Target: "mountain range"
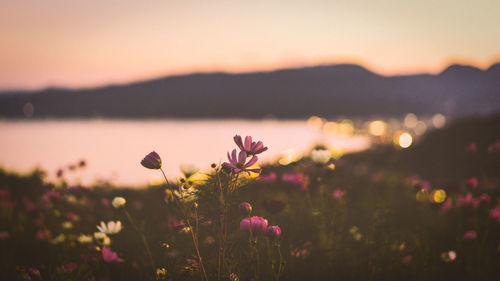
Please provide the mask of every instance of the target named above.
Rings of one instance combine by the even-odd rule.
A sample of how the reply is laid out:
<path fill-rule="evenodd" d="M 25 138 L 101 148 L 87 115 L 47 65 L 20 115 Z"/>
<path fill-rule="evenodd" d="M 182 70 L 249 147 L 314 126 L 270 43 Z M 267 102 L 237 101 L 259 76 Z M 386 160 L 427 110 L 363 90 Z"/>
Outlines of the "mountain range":
<path fill-rule="evenodd" d="M 500 110 L 500 63 L 496 63 L 484 70 L 470 66 L 454 64 L 437 74 L 426 74 L 383 76 L 370 71 L 358 65 L 348 64 L 324 65 L 312 67 L 285 69 L 274 71 L 237 74 L 223 73 L 201 73 L 173 76 L 121 85 L 115 85 L 84 89 L 70 89 L 52 88 L 36 91 L 13 91 L 0 93 L 0 117 L 14 118 L 24 117 L 23 108 L 27 103 L 33 104 L 35 118 L 66 118 L 104 117 L 117 118 L 155 118 L 159 117 L 174 118 L 303 118 L 313 115 L 332 118 L 342 116 L 399 116 L 409 112 L 420 114 L 443 113 L 456 116 L 478 113 L 492 113 Z"/>

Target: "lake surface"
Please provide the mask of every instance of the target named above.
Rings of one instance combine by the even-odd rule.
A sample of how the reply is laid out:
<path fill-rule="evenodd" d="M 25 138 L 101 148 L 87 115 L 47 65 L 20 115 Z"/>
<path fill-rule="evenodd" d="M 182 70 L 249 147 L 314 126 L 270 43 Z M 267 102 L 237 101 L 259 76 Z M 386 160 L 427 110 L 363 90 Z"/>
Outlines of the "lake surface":
<path fill-rule="evenodd" d="M 47 171 L 49 180 L 56 180 L 56 171 L 82 160 L 87 162 L 86 168 L 72 172 L 65 173 L 68 182 L 90 184 L 97 180 L 108 180 L 117 185 L 143 185 L 161 178 L 161 173 L 143 168 L 139 163 L 145 155 L 153 150 L 159 153 L 163 160 L 166 173 L 169 178 L 180 177 L 179 164 L 193 164 L 202 170 L 208 170 L 211 163 L 218 163 L 226 161 L 226 152 L 236 148 L 233 139 L 234 134 L 250 135 L 256 140 L 261 140 L 270 149 L 260 156 L 259 163 L 277 160 L 282 152 L 292 149 L 301 152 L 307 152 L 314 144 L 321 143 L 346 152 L 363 150 L 370 146 L 370 137 L 360 135 L 323 134 L 321 130 L 310 126 L 306 121 L 258 121 L 236 120 L 97 120 L 38 120 L 34 121 L 8 120 L 0 120 L 0 167 L 25 173 L 38 166 Z"/>

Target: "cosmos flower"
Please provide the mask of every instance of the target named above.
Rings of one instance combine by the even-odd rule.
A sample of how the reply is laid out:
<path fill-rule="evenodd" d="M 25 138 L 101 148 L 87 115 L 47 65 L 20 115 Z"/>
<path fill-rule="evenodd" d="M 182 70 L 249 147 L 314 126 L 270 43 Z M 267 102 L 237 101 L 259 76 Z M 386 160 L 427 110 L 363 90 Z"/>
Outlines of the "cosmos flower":
<path fill-rule="evenodd" d="M 101 233 L 110 234 L 114 234 L 119 233 L 122 229 L 122 225 L 121 221 L 109 221 L 107 224 L 102 221 L 101 221 L 100 225 L 97 226 L 97 228 Z"/>
<path fill-rule="evenodd" d="M 152 153 L 147 154 L 141 162 L 141 165 L 149 169 L 160 169 L 162 165 L 162 162 L 160 156 L 154 151 L 150 152 Z"/>
<path fill-rule="evenodd" d="M 477 233 L 473 230 L 471 230 L 467 232 L 463 235 L 463 240 L 472 240 L 476 239 L 477 235 Z"/>
<path fill-rule="evenodd" d="M 260 175 L 256 180 L 261 183 L 270 183 L 275 181 L 277 177 L 275 172 L 272 172 L 268 175 Z"/>
<path fill-rule="evenodd" d="M 232 169 L 234 173 L 247 172 L 250 176 L 250 172 L 259 173 L 261 172 L 261 169 L 247 169 L 250 167 L 255 164 L 258 160 L 258 156 L 254 156 L 247 162 L 246 163 L 247 157 L 247 153 L 244 151 L 240 151 L 239 155 L 237 157 L 237 151 L 238 150 L 234 149 L 231 154 L 227 154 L 229 162 L 227 162 L 223 163 L 223 167 Z"/>
<path fill-rule="evenodd" d="M 117 253 L 112 251 L 111 249 L 107 247 L 103 247 L 102 252 L 102 256 L 104 261 L 110 263 L 119 263 L 124 261 L 123 259 L 119 258 Z"/>
<path fill-rule="evenodd" d="M 247 156 L 250 156 L 262 153 L 268 149 L 269 148 L 265 147 L 261 141 L 256 142 L 252 142 L 252 137 L 250 136 L 246 136 L 245 139 L 245 143 L 242 142 L 242 137 L 239 135 L 235 135 L 233 139 L 237 145 L 240 149 L 241 150 L 246 152 Z"/>
<path fill-rule="evenodd" d="M 123 207 L 126 203 L 126 199 L 122 197 L 116 197 L 112 200 L 112 204 L 114 208 L 118 208 Z"/>
<path fill-rule="evenodd" d="M 468 187 L 476 189 L 475 188 L 477 187 L 478 183 L 478 179 L 475 177 L 473 177 L 465 181 L 465 185 Z"/>
<path fill-rule="evenodd" d="M 245 202 L 241 203 L 238 207 L 240 211 L 243 215 L 249 215 L 252 211 L 252 207 L 249 203 Z"/>
<path fill-rule="evenodd" d="M 252 231 L 253 234 L 263 233 L 267 231 L 268 221 L 262 217 L 254 216 L 250 218 L 245 218 L 240 221 L 240 229 L 248 232 Z"/>

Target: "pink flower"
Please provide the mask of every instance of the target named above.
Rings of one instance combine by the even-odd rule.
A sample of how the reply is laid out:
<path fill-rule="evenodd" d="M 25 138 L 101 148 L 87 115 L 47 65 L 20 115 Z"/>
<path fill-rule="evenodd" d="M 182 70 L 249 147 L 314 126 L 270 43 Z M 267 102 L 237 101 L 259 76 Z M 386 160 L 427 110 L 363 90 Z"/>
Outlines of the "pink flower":
<path fill-rule="evenodd" d="M 270 183 L 275 181 L 277 177 L 275 172 L 273 172 L 268 175 L 264 176 L 265 175 L 260 175 L 256 180 L 261 183 Z"/>
<path fill-rule="evenodd" d="M 235 135 L 233 139 L 237 145 L 240 149 L 241 150 L 246 152 L 247 156 L 250 156 L 259 154 L 267 150 L 268 148 L 263 146 L 263 143 L 260 141 L 256 142 L 252 142 L 252 137 L 250 136 L 246 136 L 245 138 L 245 142 L 243 145 L 242 138 L 242 137 L 238 135 Z"/>
<path fill-rule="evenodd" d="M 292 174 L 293 173 L 285 173 L 282 175 L 282 179 L 284 182 L 288 182 L 294 184 L 299 185 L 301 190 L 306 190 L 310 182 L 309 181 L 309 177 L 306 175 L 304 176 L 300 174 L 296 173 Z"/>
<path fill-rule="evenodd" d="M 35 205 L 30 199 L 26 197 L 22 197 L 21 200 L 24 205 L 26 211 L 31 212 L 36 210 L 38 208 Z"/>
<path fill-rule="evenodd" d="M 497 207 L 491 210 L 490 213 L 490 218 L 491 218 L 498 221 L 499 223 L 500 221 L 500 206 L 497 206 Z"/>
<path fill-rule="evenodd" d="M 255 164 L 258 160 L 258 156 L 254 156 L 249 160 L 251 161 L 246 162 L 247 158 L 247 155 L 245 151 L 240 151 L 240 152 L 237 158 L 237 151 L 235 148 L 230 156 L 229 151 L 227 155 L 229 162 L 222 163 L 223 167 L 232 169 L 234 173 L 247 172 L 250 176 L 250 172 L 259 173 L 261 172 L 261 169 L 247 169 L 250 167 Z"/>
<path fill-rule="evenodd" d="M 154 151 L 150 152 L 152 153 L 147 154 L 141 162 L 141 165 L 149 169 L 160 169 L 162 165 L 162 162 L 160 156 Z"/>
<path fill-rule="evenodd" d="M 473 230 L 469 230 L 471 231 L 466 232 L 463 237 L 463 240 L 472 240 L 476 239 L 477 235 L 475 231 Z"/>
<path fill-rule="evenodd" d="M 499 140 L 494 143 L 489 145 L 488 148 L 488 152 L 491 153 L 500 152 L 500 140 Z"/>
<path fill-rule="evenodd" d="M 440 210 L 440 214 L 442 214 L 442 215 L 446 213 L 451 209 L 452 205 L 452 199 L 450 198 L 448 199 L 444 202 L 442 204 Z"/>
<path fill-rule="evenodd" d="M 344 192 L 343 191 L 339 189 L 335 189 L 333 193 L 333 195 L 334 199 L 338 200 L 342 198 L 344 194 Z"/>
<path fill-rule="evenodd" d="M 487 194 L 483 194 L 480 196 L 480 200 L 481 202 L 490 203 L 491 199 L 489 195 Z"/>
<path fill-rule="evenodd" d="M 5 231 L 0 231 L 0 240 L 2 240 L 10 238 L 10 236 L 9 232 Z"/>
<path fill-rule="evenodd" d="M 110 263 L 119 263 L 124 261 L 124 260 L 118 257 L 117 253 L 112 251 L 111 249 L 107 247 L 103 247 L 102 250 L 102 256 L 104 261 Z"/>
<path fill-rule="evenodd" d="M 465 181 L 465 185 L 468 187 L 472 188 L 476 188 L 478 184 L 478 179 L 475 177 L 473 177 Z"/>
<path fill-rule="evenodd" d="M 243 215 L 249 215 L 252 211 L 252 207 L 249 203 L 245 202 L 241 203 L 238 207 L 240 211 Z"/>
<path fill-rule="evenodd" d="M 412 261 L 412 256 L 410 255 L 406 256 L 402 259 L 402 264 L 407 265 Z"/>
<path fill-rule="evenodd" d="M 476 152 L 477 150 L 477 146 L 475 142 L 470 143 L 466 148 L 465 151 L 468 152 Z"/>
<path fill-rule="evenodd" d="M 35 276 L 40 276 L 40 271 L 36 268 L 31 267 L 29 268 L 28 269 L 28 274 L 34 277 Z"/>
<path fill-rule="evenodd" d="M 466 196 L 458 198 L 458 202 L 457 202 L 459 207 L 467 206 L 468 205 L 472 205 L 472 195 L 470 192 L 466 194 Z"/>
<path fill-rule="evenodd" d="M 274 226 L 270 226 L 267 228 L 267 232 L 268 236 L 272 237 L 273 238 L 278 238 L 281 234 L 282 232 L 278 225 Z"/>
<path fill-rule="evenodd" d="M 430 190 L 431 185 L 430 184 L 428 181 L 422 181 L 418 183 L 420 184 L 419 185 L 420 189 L 426 190 Z"/>
<path fill-rule="evenodd" d="M 248 232 L 252 231 L 253 234 L 263 233 L 267 231 L 268 222 L 267 220 L 261 217 L 254 216 L 250 218 L 245 218 L 240 221 L 240 229 Z"/>

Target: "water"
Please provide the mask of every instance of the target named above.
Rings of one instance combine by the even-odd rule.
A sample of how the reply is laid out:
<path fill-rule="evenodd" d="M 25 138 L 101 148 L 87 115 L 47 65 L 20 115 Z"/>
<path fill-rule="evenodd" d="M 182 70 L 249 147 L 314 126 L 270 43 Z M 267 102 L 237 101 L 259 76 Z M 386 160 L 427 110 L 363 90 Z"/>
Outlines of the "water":
<path fill-rule="evenodd" d="M 82 159 L 87 162 L 87 168 L 65 175 L 70 183 L 90 184 L 98 180 L 110 181 L 117 185 L 138 186 L 159 179 L 161 175 L 158 171 L 145 169 L 139 164 L 143 157 L 153 150 L 157 151 L 163 160 L 167 176 L 171 178 L 180 177 L 179 164 L 193 164 L 203 170 L 208 170 L 211 163 L 218 163 L 226 161 L 226 152 L 236 148 L 232 138 L 236 134 L 253 136 L 255 140 L 261 140 L 269 149 L 260 158 L 259 162 L 274 161 L 280 157 L 280 153 L 289 149 L 305 152 L 318 142 L 349 152 L 363 150 L 371 144 L 367 136 L 325 135 L 318 130 L 308 126 L 306 121 L 258 121 L 236 120 L 98 120 L 48 120 L 26 121 L 14 120 L 0 121 L 0 165 L 9 170 L 26 172 L 38 166 L 47 171 L 49 180 L 56 180 L 56 171 Z"/>

